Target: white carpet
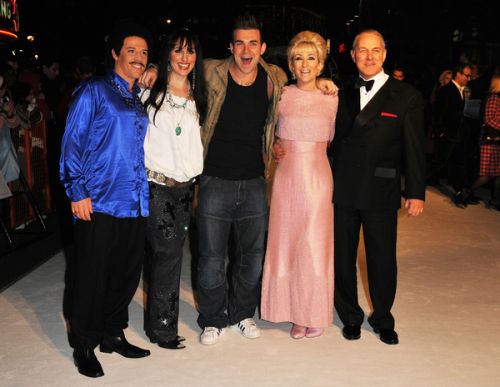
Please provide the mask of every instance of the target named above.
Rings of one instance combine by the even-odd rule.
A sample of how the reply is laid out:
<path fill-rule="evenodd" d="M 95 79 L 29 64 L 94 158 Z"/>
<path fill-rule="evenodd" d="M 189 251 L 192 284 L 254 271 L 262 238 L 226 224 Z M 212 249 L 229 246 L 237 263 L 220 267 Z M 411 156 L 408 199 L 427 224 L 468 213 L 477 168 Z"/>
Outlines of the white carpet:
<path fill-rule="evenodd" d="M 423 217 L 411 219 L 401 212 L 399 220 L 398 253 L 399 270 L 397 299 L 393 311 L 401 343 L 396 346 L 383 345 L 365 322 L 360 340 L 349 342 L 342 338 L 338 317 L 321 338 L 294 340 L 289 337 L 289 324 L 273 324 L 257 320 L 263 331 L 261 338 L 249 341 L 230 329 L 215 346 L 202 346 L 198 341 L 199 332 L 190 281 L 190 257 L 186 243 L 180 307 L 180 334 L 187 338 L 187 349 L 175 351 L 162 349 L 147 340 L 142 329 L 143 314 L 142 310 L 143 292 L 139 288 L 130 307 L 130 326 L 125 333 L 132 343 L 151 349 L 151 356 L 143 359 L 126 359 L 116 354 L 96 353 L 104 368 L 105 376 L 98 379 L 90 379 L 79 374 L 73 364 L 61 310 L 64 285 L 64 256 L 60 253 L 0 294 L 0 386 L 225 386 L 500 386 L 500 213 L 482 206 L 470 206 L 465 210 L 454 207 L 448 198 L 431 188 Z M 361 261 L 360 301 L 367 312 L 364 265 Z"/>

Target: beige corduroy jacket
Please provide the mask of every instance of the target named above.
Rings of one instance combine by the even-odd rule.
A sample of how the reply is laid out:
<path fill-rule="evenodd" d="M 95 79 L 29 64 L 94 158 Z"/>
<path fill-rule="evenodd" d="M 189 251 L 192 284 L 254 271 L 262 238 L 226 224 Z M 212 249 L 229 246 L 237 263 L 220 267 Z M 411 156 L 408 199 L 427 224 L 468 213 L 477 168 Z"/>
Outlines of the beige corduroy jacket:
<path fill-rule="evenodd" d="M 229 68 L 234 61 L 232 56 L 222 60 L 208 59 L 204 60 L 204 68 L 207 85 L 207 114 L 205 122 L 201 130 L 201 137 L 204 149 L 204 157 L 206 157 L 211 139 L 213 135 L 226 94 Z M 274 140 L 275 128 L 277 121 L 277 107 L 283 87 L 287 81 L 287 77 L 284 71 L 279 67 L 272 64 L 268 64 L 261 58 L 259 63 L 266 72 L 268 77 L 268 89 L 270 97 L 269 107 L 265 126 L 263 132 L 264 139 L 263 144 L 263 156 L 266 168 L 265 175 L 269 177 L 269 170 L 272 160 L 272 147 Z"/>

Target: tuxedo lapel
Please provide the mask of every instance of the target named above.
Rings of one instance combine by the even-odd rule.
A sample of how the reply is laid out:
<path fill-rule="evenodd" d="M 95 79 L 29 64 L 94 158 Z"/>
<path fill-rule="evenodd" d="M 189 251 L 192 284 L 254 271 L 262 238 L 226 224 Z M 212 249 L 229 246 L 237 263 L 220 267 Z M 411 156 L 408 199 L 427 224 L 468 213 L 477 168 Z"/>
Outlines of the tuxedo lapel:
<path fill-rule="evenodd" d="M 372 98 L 364 108 L 364 109 L 360 111 L 355 120 L 354 125 L 355 128 L 363 127 L 379 113 L 383 106 L 387 101 L 390 96 L 391 90 L 391 79 L 388 79 L 387 81 L 380 89 Z"/>
<path fill-rule="evenodd" d="M 347 89 L 346 96 L 347 104 L 349 111 L 350 116 L 353 117 L 353 118 L 357 116 L 360 111 L 360 102 L 359 89 L 356 89 L 354 86 Z"/>

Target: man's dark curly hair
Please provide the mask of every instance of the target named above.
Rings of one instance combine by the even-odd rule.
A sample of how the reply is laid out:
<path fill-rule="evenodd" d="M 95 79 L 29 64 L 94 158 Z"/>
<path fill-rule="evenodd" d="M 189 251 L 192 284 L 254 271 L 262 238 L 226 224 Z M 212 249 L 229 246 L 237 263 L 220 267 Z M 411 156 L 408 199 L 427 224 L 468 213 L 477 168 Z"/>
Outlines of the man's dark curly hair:
<path fill-rule="evenodd" d="M 112 49 L 118 56 L 123 46 L 124 40 L 128 37 L 136 36 L 144 39 L 147 43 L 149 52 L 153 52 L 153 41 L 149 30 L 145 27 L 143 25 L 131 22 L 123 22 L 117 25 L 116 25 L 112 32 L 107 36 L 106 53 L 106 61 L 107 67 L 112 68 L 114 65 L 114 60 L 112 56 Z"/>

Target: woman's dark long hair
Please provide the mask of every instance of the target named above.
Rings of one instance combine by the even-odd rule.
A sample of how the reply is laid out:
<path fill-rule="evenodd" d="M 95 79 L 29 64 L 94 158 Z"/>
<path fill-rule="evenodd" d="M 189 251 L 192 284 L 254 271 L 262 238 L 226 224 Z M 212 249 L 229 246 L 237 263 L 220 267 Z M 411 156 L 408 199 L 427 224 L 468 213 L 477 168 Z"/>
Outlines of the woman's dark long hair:
<path fill-rule="evenodd" d="M 180 29 L 171 33 L 165 38 L 160 51 L 160 57 L 157 80 L 151 89 L 150 94 L 144 104 L 146 110 L 150 107 L 154 108 L 155 112 L 153 118 L 153 123 L 157 113 L 165 99 L 168 87 L 168 75 L 169 57 L 171 52 L 176 46 L 179 41 L 182 47 L 186 43 L 188 50 L 193 50 L 196 54 L 196 61 L 193 69 L 188 76 L 191 86 L 194 100 L 199 117 L 199 124 L 203 125 L 206 115 L 206 90 L 205 79 L 203 71 L 203 59 L 201 46 L 197 35 L 187 29 Z M 193 81 L 193 74 L 195 78 Z"/>

